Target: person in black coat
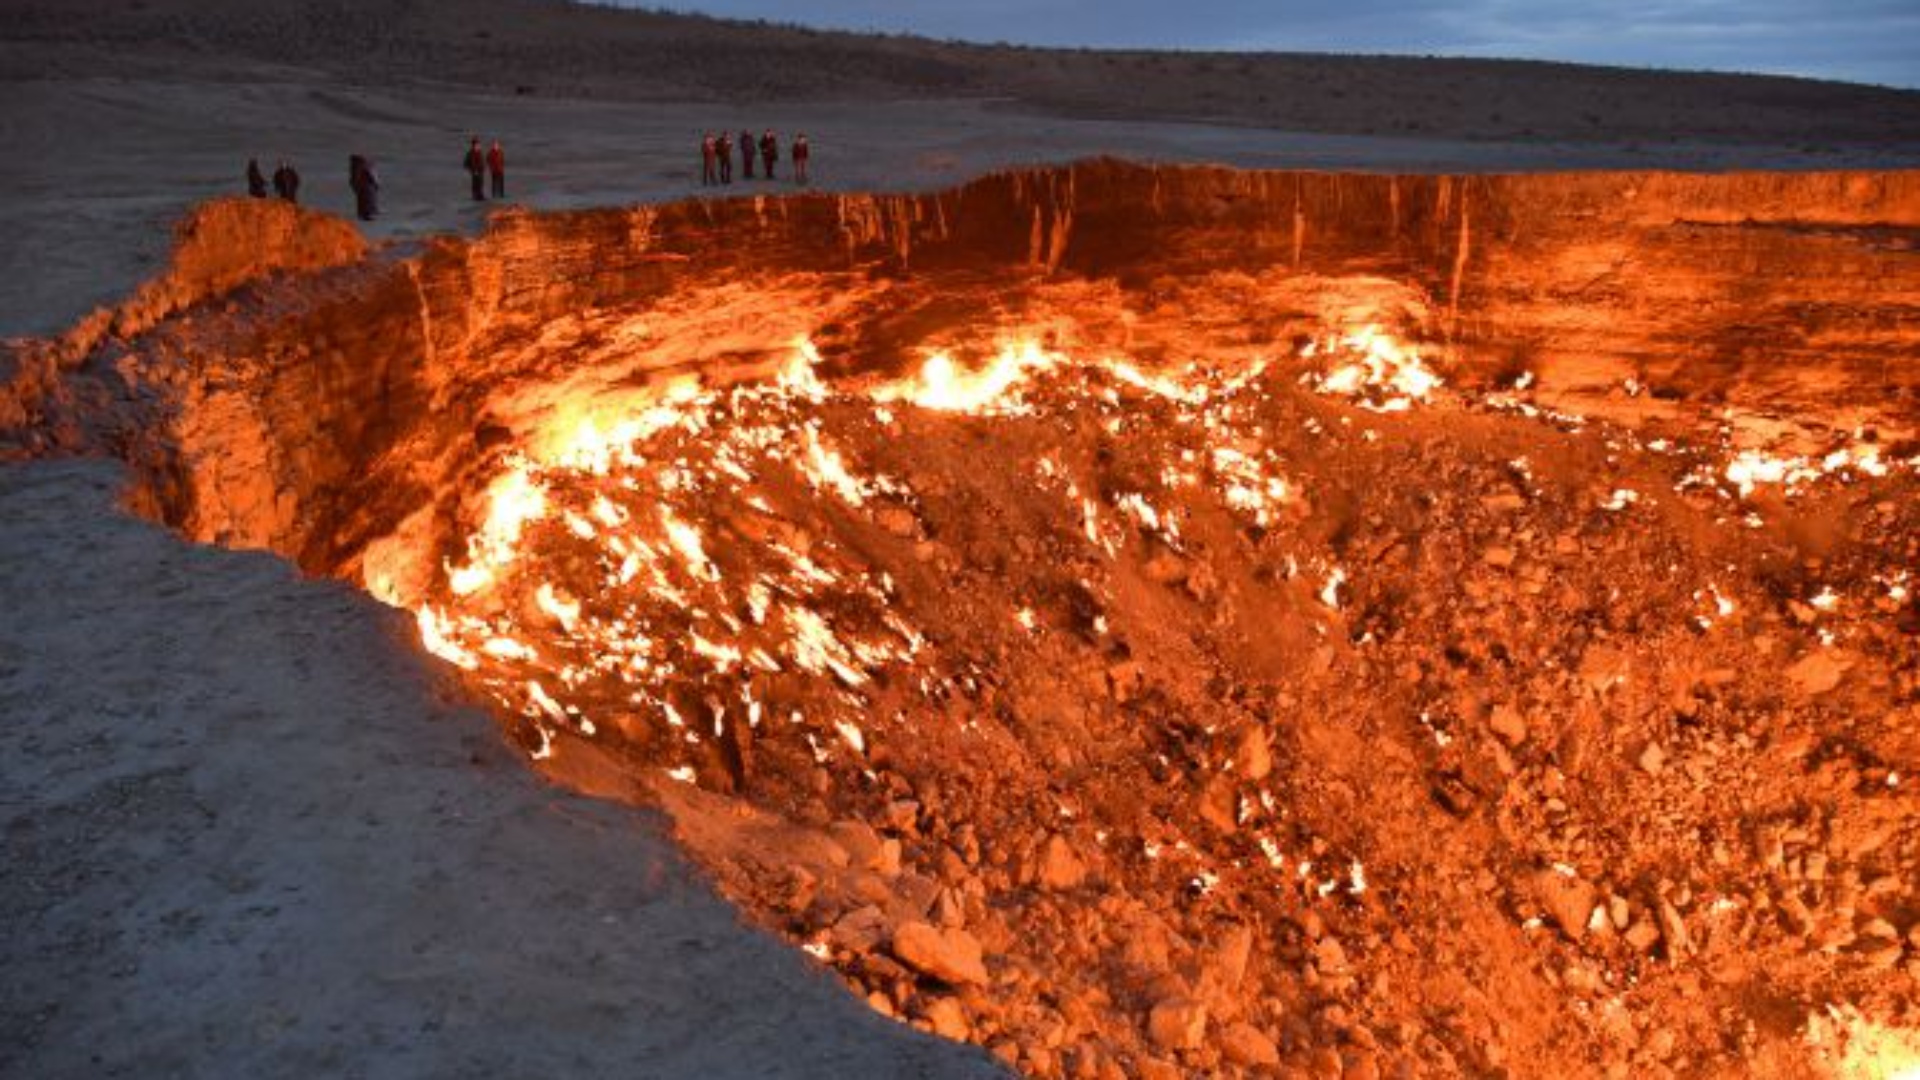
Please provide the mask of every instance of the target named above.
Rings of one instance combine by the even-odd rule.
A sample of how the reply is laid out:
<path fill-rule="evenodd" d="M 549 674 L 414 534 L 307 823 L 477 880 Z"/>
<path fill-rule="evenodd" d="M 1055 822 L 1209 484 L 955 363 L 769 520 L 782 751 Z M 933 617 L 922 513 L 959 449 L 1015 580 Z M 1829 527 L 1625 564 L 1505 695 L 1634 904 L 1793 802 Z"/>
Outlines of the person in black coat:
<path fill-rule="evenodd" d="M 272 180 L 275 193 L 281 198 L 291 203 L 298 203 L 298 193 L 301 181 L 299 174 L 289 162 L 282 160 L 274 172 Z"/>
<path fill-rule="evenodd" d="M 257 158 L 250 158 L 247 164 L 246 173 L 247 186 L 249 195 L 254 198 L 266 198 L 268 193 L 268 184 L 267 179 L 260 167 Z"/>
<path fill-rule="evenodd" d="M 764 171 L 765 178 L 771 180 L 776 178 L 776 167 L 779 157 L 779 145 L 777 137 L 772 130 L 768 128 L 761 138 L 759 147 Z"/>
<path fill-rule="evenodd" d="M 350 185 L 355 196 L 357 213 L 360 220 L 371 221 L 377 218 L 379 181 L 370 160 L 359 154 L 350 157 Z"/>
<path fill-rule="evenodd" d="M 471 197 L 473 201 L 485 201 L 486 197 L 485 185 L 487 168 L 486 155 L 479 138 L 474 136 L 463 161 L 470 177 Z"/>

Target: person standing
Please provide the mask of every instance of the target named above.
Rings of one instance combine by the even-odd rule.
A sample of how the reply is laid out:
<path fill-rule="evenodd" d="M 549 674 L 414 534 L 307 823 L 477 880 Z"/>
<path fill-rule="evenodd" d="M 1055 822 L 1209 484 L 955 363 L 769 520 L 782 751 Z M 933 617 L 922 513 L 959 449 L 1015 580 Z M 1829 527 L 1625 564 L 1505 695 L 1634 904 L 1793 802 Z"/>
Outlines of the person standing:
<path fill-rule="evenodd" d="M 487 164 L 491 179 L 491 193 L 493 198 L 502 200 L 506 197 L 505 174 L 505 160 L 503 146 L 497 139 L 492 142 L 487 155 Z"/>
<path fill-rule="evenodd" d="M 272 181 L 274 190 L 280 198 L 291 203 L 297 203 L 300 180 L 298 172 L 286 160 L 281 160 L 273 175 Z"/>
<path fill-rule="evenodd" d="M 767 129 L 762 136 L 760 142 L 760 155 L 762 159 L 765 176 L 768 180 L 776 179 L 776 167 L 779 156 L 779 149 L 777 137 L 771 129 Z"/>
<path fill-rule="evenodd" d="M 702 160 L 702 186 L 712 186 L 718 183 L 717 158 L 717 141 L 713 133 L 705 133 L 701 144 Z"/>
<path fill-rule="evenodd" d="M 741 130 L 739 138 L 743 176 L 743 180 L 752 180 L 755 175 L 755 146 L 750 132 L 746 130 Z"/>
<path fill-rule="evenodd" d="M 265 198 L 268 193 L 268 187 L 267 180 L 256 158 L 249 158 L 246 170 L 247 187 L 249 195 L 254 198 Z"/>
<path fill-rule="evenodd" d="M 469 174 L 471 197 L 473 201 L 485 201 L 485 188 L 486 156 L 478 136 L 473 136 L 464 159 L 464 164 Z"/>
<path fill-rule="evenodd" d="M 716 154 L 718 166 L 719 180 L 720 184 L 730 184 L 732 180 L 732 152 L 733 148 L 731 137 L 727 132 L 723 131 L 719 135 L 716 142 Z"/>
<path fill-rule="evenodd" d="M 804 133 L 797 133 L 790 149 L 796 183 L 802 185 L 809 184 L 809 173 L 810 147 L 807 137 Z"/>
<path fill-rule="evenodd" d="M 355 196 L 357 215 L 361 221 L 372 221 L 377 217 L 379 181 L 370 160 L 360 155 L 353 155 L 350 159 L 350 185 Z"/>

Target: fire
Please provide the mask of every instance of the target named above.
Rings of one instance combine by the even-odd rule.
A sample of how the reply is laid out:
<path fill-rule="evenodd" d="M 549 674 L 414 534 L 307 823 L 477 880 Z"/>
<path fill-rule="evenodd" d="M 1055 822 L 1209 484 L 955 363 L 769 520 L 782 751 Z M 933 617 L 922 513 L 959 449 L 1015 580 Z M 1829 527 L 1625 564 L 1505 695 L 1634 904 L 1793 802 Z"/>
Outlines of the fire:
<path fill-rule="evenodd" d="M 821 355 L 804 336 L 766 382 L 717 392 L 687 380 L 592 401 L 563 401 L 501 461 L 459 564 L 447 564 L 430 595 L 414 599 L 423 646 L 470 674 L 510 712 L 535 724 L 540 757 L 556 754 L 558 730 L 593 737 L 601 728 L 584 717 L 624 718 L 613 727 L 648 746 L 679 779 L 688 748 L 725 731 L 724 715 L 760 717 L 763 703 L 738 681 L 754 673 L 796 672 L 818 680 L 796 720 L 822 726 L 815 746 L 848 745 L 883 668 L 929 660 L 926 638 L 893 608 L 891 577 L 872 571 L 859 554 L 800 525 L 812 513 L 793 503 L 787 476 L 867 521 L 914 519 L 915 491 L 867 466 L 829 433 L 828 417 L 852 411 L 891 425 L 895 405 L 989 419 L 1092 407 L 1112 431 L 1130 415 L 1126 393 L 1156 400 L 1196 442 L 1158 474 L 1157 487 L 1095 496 L 1082 489 L 1063 460 L 1042 459 L 1038 477 L 1059 493 L 1061 513 L 1099 559 L 1122 558 L 1130 525 L 1146 542 L 1181 551 L 1183 512 L 1167 496 L 1208 490 L 1225 510 L 1254 526 L 1271 529 L 1301 496 L 1259 429 L 1247 427 L 1243 395 L 1272 390 L 1265 356 L 1226 370 L 1190 362 L 1176 369 L 1147 370 L 1126 357 L 1077 360 L 1028 338 L 1015 338 L 978 370 L 964 370 L 947 352 L 934 352 L 909 379 L 859 389 L 834 386 L 820 377 Z M 1439 383 L 1413 350 L 1372 325 L 1331 335 L 1309 353 L 1352 358 L 1313 386 L 1386 412 L 1427 396 Z M 1335 570 L 1321 593 L 1336 608 L 1344 571 Z M 1040 624 L 1024 607 L 1016 616 L 1029 633 Z M 921 679 L 922 692 L 938 693 L 943 679 Z M 677 707 L 670 698 L 674 686 L 689 689 Z M 710 717 L 684 714 L 698 700 Z"/>
<path fill-rule="evenodd" d="M 977 372 L 964 372 L 946 352 L 935 352 L 923 363 L 916 378 L 905 383 L 881 387 L 874 395 L 879 401 L 903 401 L 928 409 L 974 413 L 996 413 L 1020 410 L 1019 389 L 1034 375 L 1061 365 L 1063 358 L 1043 350 L 1031 340 L 1005 346 L 991 362 Z"/>
<path fill-rule="evenodd" d="M 1829 1006 L 1824 1013 L 1816 1013 L 1808 1020 L 1805 1039 L 1835 1080 L 1920 1080 L 1920 1030 L 1896 1028 L 1875 1022 L 1849 1006 Z"/>
<path fill-rule="evenodd" d="M 1381 412 L 1407 411 L 1415 402 L 1426 402 L 1444 381 L 1426 365 L 1415 349 L 1373 324 L 1309 344 L 1302 355 L 1309 359 L 1324 353 L 1343 360 L 1322 374 L 1307 379 L 1321 393 L 1352 398 L 1359 407 Z"/>

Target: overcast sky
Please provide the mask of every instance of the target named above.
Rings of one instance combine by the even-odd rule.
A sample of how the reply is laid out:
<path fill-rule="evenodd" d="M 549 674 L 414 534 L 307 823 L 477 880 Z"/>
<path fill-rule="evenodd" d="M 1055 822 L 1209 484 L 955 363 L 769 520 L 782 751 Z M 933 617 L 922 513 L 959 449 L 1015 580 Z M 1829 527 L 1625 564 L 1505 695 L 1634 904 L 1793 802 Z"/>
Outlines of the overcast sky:
<path fill-rule="evenodd" d="M 1457 0 L 1435 5 L 1405 0 L 649 0 L 648 5 L 861 30 L 910 31 L 936 37 L 1049 45 L 1397 53 L 1549 59 L 1635 66 L 1764 72 L 1920 87 L 1920 0 Z"/>

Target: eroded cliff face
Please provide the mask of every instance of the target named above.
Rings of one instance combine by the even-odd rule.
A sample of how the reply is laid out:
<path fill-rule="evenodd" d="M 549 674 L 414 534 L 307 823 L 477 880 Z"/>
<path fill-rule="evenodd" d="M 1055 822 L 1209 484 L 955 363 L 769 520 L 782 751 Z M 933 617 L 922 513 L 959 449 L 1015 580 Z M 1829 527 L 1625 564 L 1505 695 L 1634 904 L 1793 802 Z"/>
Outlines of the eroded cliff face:
<path fill-rule="evenodd" d="M 386 256 L 331 276 L 311 272 L 355 262 L 363 250 L 345 225 L 269 203 L 219 203 L 186 223 L 175 268 L 123 308 L 92 318 L 57 348 L 114 396 L 31 423 L 20 403 L 5 418 L 14 432 L 63 426 L 69 445 L 144 444 L 128 455 L 148 467 L 163 515 L 197 537 L 287 550 L 316 572 L 345 568 L 366 544 L 461 486 L 458 477 L 559 410 L 687 376 L 721 382 L 762 375 L 798 336 L 809 336 L 835 375 L 905 368 L 936 347 L 981 354 L 1016 332 L 1159 364 L 1230 352 L 1282 351 L 1332 322 L 1378 322 L 1425 347 L 1456 382 L 1531 376 L 1540 400 L 1605 398 L 1630 379 L 1673 408 L 1727 406 L 1813 425 L 1910 424 L 1920 386 L 1912 345 L 1920 329 L 1920 273 L 1914 251 L 1920 196 L 1917 174 L 1726 175 L 1626 174 L 1452 178 L 1263 173 L 1096 162 L 1059 170 L 1002 174 L 936 195 L 757 198 L 563 214 L 502 214 L 478 240 L 441 239 L 414 257 Z M 192 305 L 247 284 L 223 305 Z M 295 279 L 262 280 L 273 271 L 310 272 Z"/>
<path fill-rule="evenodd" d="M 1920 175 L 1340 177 L 1099 163 L 990 177 L 943 195 L 748 199 L 494 219 L 486 234 L 274 276 L 70 351 L 6 435 L 126 457 L 148 509 L 198 539 L 272 548 L 418 612 L 425 644 L 452 663 L 544 772 L 590 792 L 662 804 L 731 896 L 837 969 L 878 1009 L 989 1047 L 1030 1075 L 1258 1075 L 1272 1069 L 1581 1075 L 1613 1071 L 1788 1075 L 1861 1064 L 1857 1048 L 1920 1026 L 1920 843 L 1911 774 L 1920 765 L 1919 518 Z"/>

